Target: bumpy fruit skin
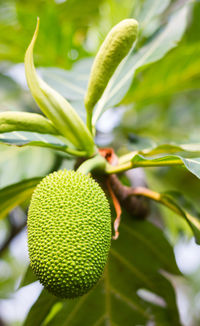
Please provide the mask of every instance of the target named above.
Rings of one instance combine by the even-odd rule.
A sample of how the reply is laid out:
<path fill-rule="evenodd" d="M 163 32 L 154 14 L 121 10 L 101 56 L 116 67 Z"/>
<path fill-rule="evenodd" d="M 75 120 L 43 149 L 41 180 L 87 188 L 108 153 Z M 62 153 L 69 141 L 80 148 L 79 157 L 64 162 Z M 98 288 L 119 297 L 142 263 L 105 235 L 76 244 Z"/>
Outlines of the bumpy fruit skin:
<path fill-rule="evenodd" d="M 62 298 L 73 298 L 84 294 L 90 290 L 100 278 L 107 260 L 109 250 L 111 241 L 111 217 L 109 204 L 102 189 L 92 178 L 77 172 L 71 171 L 61 170 L 50 174 L 44 178 L 36 188 L 33 194 L 28 214 L 28 246 L 32 269 L 42 284 L 53 294 Z"/>

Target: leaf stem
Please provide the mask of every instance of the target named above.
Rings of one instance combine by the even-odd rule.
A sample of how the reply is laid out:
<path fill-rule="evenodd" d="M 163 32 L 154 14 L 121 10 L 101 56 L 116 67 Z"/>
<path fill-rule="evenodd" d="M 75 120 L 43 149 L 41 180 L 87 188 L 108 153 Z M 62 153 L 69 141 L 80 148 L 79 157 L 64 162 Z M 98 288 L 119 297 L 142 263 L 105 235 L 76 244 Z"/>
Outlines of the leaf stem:
<path fill-rule="evenodd" d="M 107 174 L 120 173 L 133 168 L 144 167 L 154 167 L 173 166 L 182 166 L 184 165 L 182 161 L 182 160 L 177 158 L 176 160 L 161 161 L 149 161 L 131 162 L 131 161 L 121 164 L 119 164 L 115 166 L 107 165 L 106 171 L 105 171 Z"/>
<path fill-rule="evenodd" d="M 77 150 L 67 147 L 64 151 L 65 153 L 78 157 L 82 157 L 87 156 L 88 153 L 85 151 L 81 151 Z"/>
<path fill-rule="evenodd" d="M 88 174 L 92 172 L 92 171 L 96 171 L 100 173 L 105 173 L 106 165 L 107 165 L 107 161 L 100 155 L 98 154 L 92 158 L 87 160 L 83 162 L 77 170 L 77 172 L 79 172 L 87 175 Z"/>
<path fill-rule="evenodd" d="M 130 194 L 129 192 L 129 196 L 131 195 L 140 196 L 144 196 L 158 202 L 159 201 L 161 200 L 161 194 L 153 191 L 147 188 L 143 187 L 139 187 L 132 189 Z"/>
<path fill-rule="evenodd" d="M 153 200 L 167 207 L 175 213 L 180 216 L 185 217 L 188 223 L 193 230 L 194 232 L 194 228 L 193 225 L 198 229 L 200 229 L 200 222 L 194 217 L 188 213 L 182 210 L 170 197 L 168 199 L 166 196 L 166 198 L 161 194 L 144 187 L 138 187 L 133 189 L 132 189 L 128 196 L 133 196 L 131 195 L 138 196 L 143 196 Z"/>
<path fill-rule="evenodd" d="M 129 195 L 142 196 L 146 197 L 160 203 L 164 205 L 173 211 L 177 214 L 182 216 L 182 212 L 181 211 L 176 205 L 171 202 L 168 201 L 164 199 L 160 193 L 156 192 L 144 187 L 138 187 L 134 189 L 133 189 Z"/>

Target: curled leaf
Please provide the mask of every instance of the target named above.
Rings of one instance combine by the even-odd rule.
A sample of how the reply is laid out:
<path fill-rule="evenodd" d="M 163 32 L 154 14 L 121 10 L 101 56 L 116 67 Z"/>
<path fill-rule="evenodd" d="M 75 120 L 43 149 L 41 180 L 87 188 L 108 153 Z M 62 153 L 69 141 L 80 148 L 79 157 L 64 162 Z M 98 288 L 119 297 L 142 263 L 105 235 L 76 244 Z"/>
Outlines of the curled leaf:
<path fill-rule="evenodd" d="M 27 82 L 33 97 L 40 108 L 43 112 L 53 123 L 62 135 L 67 139 L 77 148 L 82 150 L 86 150 L 88 156 L 95 154 L 95 145 L 92 137 L 89 131 L 81 119 L 73 108 L 66 100 L 66 99 L 53 89 L 40 78 L 37 74 L 34 66 L 33 55 L 33 51 L 35 43 L 37 38 L 39 27 L 39 17 L 38 19 L 36 29 L 31 42 L 26 52 L 25 57 L 25 69 Z"/>
<path fill-rule="evenodd" d="M 48 134 L 59 135 L 58 129 L 57 131 L 55 127 L 48 119 L 47 119 L 41 115 L 34 113 L 23 112 L 19 112 L 13 111 L 15 112 L 4 112 L 0 113 L 0 133 L 10 132 L 15 131 L 21 131 L 36 132 L 44 134 Z"/>

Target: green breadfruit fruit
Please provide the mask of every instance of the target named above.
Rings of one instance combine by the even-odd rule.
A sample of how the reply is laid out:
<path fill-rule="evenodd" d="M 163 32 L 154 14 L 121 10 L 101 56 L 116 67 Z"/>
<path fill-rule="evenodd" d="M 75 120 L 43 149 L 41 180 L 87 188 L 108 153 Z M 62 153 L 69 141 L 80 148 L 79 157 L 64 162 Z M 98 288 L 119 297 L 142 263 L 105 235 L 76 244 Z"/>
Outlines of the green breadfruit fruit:
<path fill-rule="evenodd" d="M 50 174 L 44 178 L 36 188 L 33 194 L 28 214 L 28 246 L 30 259 L 32 268 L 37 277 L 47 290 L 58 297 L 67 298 L 72 298 L 83 295 L 87 292 L 97 283 L 103 272 L 107 259 L 111 241 L 111 216 L 109 204 L 103 191 L 97 182 L 90 177 L 80 173 L 72 171 L 61 170 Z"/>

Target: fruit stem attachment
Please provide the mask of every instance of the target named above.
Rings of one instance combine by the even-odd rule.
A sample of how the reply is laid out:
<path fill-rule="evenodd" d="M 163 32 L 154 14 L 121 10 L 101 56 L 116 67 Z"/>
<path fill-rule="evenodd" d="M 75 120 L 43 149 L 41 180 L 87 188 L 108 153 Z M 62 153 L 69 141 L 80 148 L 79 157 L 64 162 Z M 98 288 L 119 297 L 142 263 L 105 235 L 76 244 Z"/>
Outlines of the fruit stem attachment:
<path fill-rule="evenodd" d="M 115 234 L 112 238 L 115 240 L 117 240 L 119 235 L 119 231 L 118 231 L 120 224 L 122 211 L 121 206 L 118 199 L 115 194 L 113 190 L 112 189 L 110 182 L 110 176 L 109 176 L 106 181 L 107 187 L 113 202 L 114 207 L 116 212 L 116 217 L 114 221 L 114 228 Z"/>
<path fill-rule="evenodd" d="M 98 154 L 92 158 L 85 161 L 81 164 L 77 170 L 77 172 L 79 172 L 87 175 L 88 174 L 94 171 L 96 171 L 99 173 L 105 173 L 107 162 L 101 155 Z"/>

